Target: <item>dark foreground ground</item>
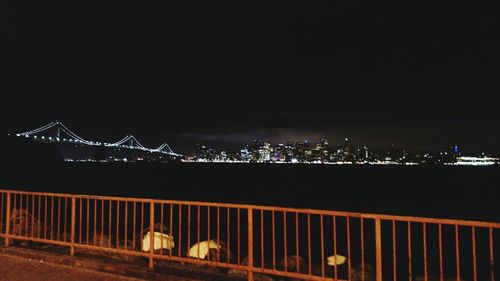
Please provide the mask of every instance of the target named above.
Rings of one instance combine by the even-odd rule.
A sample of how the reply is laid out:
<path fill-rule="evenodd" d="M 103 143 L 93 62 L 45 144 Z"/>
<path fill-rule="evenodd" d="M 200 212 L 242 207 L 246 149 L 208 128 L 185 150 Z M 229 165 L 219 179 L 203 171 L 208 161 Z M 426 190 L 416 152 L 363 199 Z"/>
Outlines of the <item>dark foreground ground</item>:
<path fill-rule="evenodd" d="M 148 268 L 146 259 L 137 258 L 132 261 L 130 256 L 111 255 L 101 252 L 77 251 L 74 256 L 70 256 L 67 248 L 33 243 L 29 245 L 21 245 L 15 242 L 9 247 L 0 247 L 0 281 L 23 281 L 27 280 L 40 281 L 63 281 L 67 280 L 76 281 L 84 280 L 121 281 L 145 280 L 154 281 L 225 281 L 244 280 L 219 273 L 215 270 L 208 270 L 202 267 L 187 266 L 176 263 L 168 263 L 174 266 L 169 268 L 164 267 L 158 268 L 157 262 L 154 271 Z"/>
<path fill-rule="evenodd" d="M 15 256 L 12 255 L 0 254 L 0 281 L 24 281 L 28 280 L 39 281 L 64 281 L 68 280 L 75 281 L 86 281 L 90 280 L 97 281 L 134 281 L 145 280 L 129 277 L 121 276 L 113 274 L 86 269 L 77 267 L 45 262 L 43 261 Z"/>

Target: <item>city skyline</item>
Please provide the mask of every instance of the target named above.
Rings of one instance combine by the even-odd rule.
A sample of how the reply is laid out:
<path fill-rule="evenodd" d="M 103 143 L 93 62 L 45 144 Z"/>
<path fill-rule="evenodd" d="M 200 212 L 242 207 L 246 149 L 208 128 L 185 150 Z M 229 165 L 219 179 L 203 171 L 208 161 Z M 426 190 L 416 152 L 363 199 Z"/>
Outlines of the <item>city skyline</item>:
<path fill-rule="evenodd" d="M 280 143 L 273 143 L 267 138 L 255 140 L 251 143 L 247 143 L 236 150 L 229 147 L 216 148 L 197 142 L 193 150 L 183 155 L 173 151 L 168 142 L 163 142 L 159 147 L 153 148 L 145 146 L 132 134 L 128 134 L 116 142 L 105 141 L 83 138 L 58 120 L 32 130 L 16 133 L 12 135 L 23 141 L 17 141 L 17 146 L 21 145 L 27 148 L 28 143 L 23 140 L 52 145 L 52 156 L 66 161 L 103 162 L 143 162 L 175 162 L 182 161 L 186 162 L 269 163 L 306 163 L 329 164 L 372 164 L 395 165 L 411 165 L 424 164 L 489 166 L 499 163 L 499 158 L 489 153 L 473 153 L 469 150 L 462 151 L 458 145 L 454 144 L 445 149 L 438 152 L 425 150 L 412 151 L 403 146 L 399 148 L 392 143 L 388 149 L 351 143 L 347 136 L 343 141 L 343 145 L 334 144 L 325 136 L 315 141 L 293 139 Z M 24 157 L 30 157 L 28 152 Z"/>
<path fill-rule="evenodd" d="M 197 135 L 180 135 L 185 138 L 192 138 L 191 141 L 194 145 L 207 145 L 220 150 L 229 151 L 238 151 L 242 146 L 249 145 L 251 141 L 265 141 L 280 144 L 284 144 L 291 141 L 297 142 L 301 141 L 308 143 L 310 139 L 312 145 L 317 140 L 325 138 L 331 140 L 330 144 L 340 147 L 347 139 L 353 146 L 362 147 L 369 146 L 373 149 L 381 150 L 394 149 L 398 149 L 416 153 L 430 153 L 446 151 L 450 147 L 464 147 L 468 153 L 494 155 L 498 153 L 494 150 L 489 150 L 479 146 L 478 147 L 464 146 L 460 143 L 454 142 L 445 143 L 440 146 L 426 145 L 418 147 L 406 144 L 396 144 L 391 142 L 375 145 L 371 142 L 363 139 L 353 139 L 348 136 L 333 138 L 323 134 L 294 134 L 282 135 L 278 137 L 275 135 L 265 135 L 263 130 L 253 134 L 246 132 L 239 133 L 236 137 L 222 137 L 214 135 L 207 135 L 198 139 L 194 138 Z M 159 147 L 144 145 L 137 139 L 135 134 L 129 131 L 126 135 L 116 142 L 108 136 L 103 138 L 87 137 L 83 138 L 60 122 L 57 120 L 40 127 L 25 131 L 10 132 L 8 135 L 15 135 L 18 137 L 28 137 L 35 140 L 43 140 L 45 135 L 46 140 L 58 139 L 62 133 L 61 140 L 66 136 L 69 140 L 73 140 L 81 144 L 90 145 L 109 145 L 122 144 L 128 141 L 133 147 L 134 143 L 138 148 L 154 151 L 165 148 L 174 153 L 168 143 L 168 139 L 162 138 L 163 142 Z M 193 151 L 184 144 L 181 149 L 184 155 L 188 155 Z M 158 144 L 158 137 L 154 144 Z M 256 138 L 252 139 L 248 136 L 253 136 Z"/>

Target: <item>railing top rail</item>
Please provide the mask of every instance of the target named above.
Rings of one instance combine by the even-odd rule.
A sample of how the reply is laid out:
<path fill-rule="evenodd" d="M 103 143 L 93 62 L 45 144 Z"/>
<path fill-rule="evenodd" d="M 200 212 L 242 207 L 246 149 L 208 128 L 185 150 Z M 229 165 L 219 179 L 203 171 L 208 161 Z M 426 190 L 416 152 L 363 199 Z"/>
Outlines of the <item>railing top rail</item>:
<path fill-rule="evenodd" d="M 10 193 L 28 195 L 36 195 L 73 198 L 117 201 L 126 202 L 134 202 L 172 204 L 191 206 L 217 207 L 224 208 L 246 209 L 295 213 L 322 215 L 356 218 L 371 219 L 378 219 L 388 221 L 413 222 L 418 223 L 427 223 L 447 225 L 470 226 L 491 228 L 500 229 L 500 222 L 491 222 L 437 218 L 433 218 L 382 214 L 366 213 L 339 211 L 308 209 L 285 207 L 263 206 L 247 204 L 221 203 L 194 201 L 172 200 L 168 200 L 145 198 L 121 197 L 111 196 L 89 195 L 60 193 L 40 192 L 24 191 L 5 189 L 0 189 L 0 193 Z"/>

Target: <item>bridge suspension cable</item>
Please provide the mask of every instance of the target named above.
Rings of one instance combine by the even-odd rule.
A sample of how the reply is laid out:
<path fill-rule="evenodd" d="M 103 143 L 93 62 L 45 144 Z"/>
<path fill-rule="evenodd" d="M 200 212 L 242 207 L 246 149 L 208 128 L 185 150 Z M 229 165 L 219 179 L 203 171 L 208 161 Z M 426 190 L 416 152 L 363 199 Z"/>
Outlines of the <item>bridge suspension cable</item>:
<path fill-rule="evenodd" d="M 158 147 L 158 148 L 152 150 L 158 151 L 161 151 L 166 145 L 166 143 L 163 143 L 163 144 Z"/>
<path fill-rule="evenodd" d="M 180 154 L 175 153 L 170 147 L 167 143 L 164 143 L 157 148 L 152 150 L 153 151 L 162 153 L 172 155 L 180 156 Z M 166 151 L 165 149 L 166 147 Z"/>
<path fill-rule="evenodd" d="M 138 146 L 139 147 L 144 149 L 148 149 L 142 145 L 133 135 L 131 135 L 132 145 L 134 141 L 135 141 Z"/>
<path fill-rule="evenodd" d="M 93 145 L 97 144 L 96 142 L 88 141 L 80 137 L 73 132 L 62 123 L 58 121 L 54 122 L 52 122 L 46 125 L 33 130 L 16 134 L 18 136 L 28 136 L 36 134 L 47 130 L 53 128 L 51 127 L 59 126 L 61 130 L 76 140 L 88 145 Z"/>
<path fill-rule="evenodd" d="M 114 143 L 108 144 L 111 146 L 116 146 L 120 145 L 124 143 L 130 139 L 131 135 L 128 135 L 126 136 L 120 140 Z"/>
<path fill-rule="evenodd" d="M 124 145 L 122 144 L 129 142 L 127 141 L 131 141 L 130 146 L 130 147 L 134 147 L 145 150 L 152 151 L 152 149 L 147 148 L 140 143 L 133 135 L 127 135 L 127 136 L 118 141 L 114 143 L 112 143 L 108 146 L 117 146 Z M 134 145 L 134 141 L 135 143 L 137 145 Z"/>
<path fill-rule="evenodd" d="M 101 142 L 89 141 L 79 136 L 59 121 L 55 121 L 33 130 L 28 131 L 16 134 L 16 136 L 26 136 L 26 137 L 45 131 L 59 125 L 59 128 L 57 140 L 59 141 L 59 132 L 62 131 L 63 132 L 78 142 L 88 145 L 101 145 Z M 155 152 L 167 154 L 172 155 L 181 156 L 180 154 L 176 154 L 169 146 L 167 143 L 164 143 L 155 149 L 148 148 L 141 144 L 133 135 L 129 134 L 120 140 L 116 142 L 112 143 L 104 143 L 104 145 L 109 146 L 121 146 L 129 141 L 130 141 L 130 145 L 126 145 L 126 147 L 131 148 L 139 149 L 151 152 Z"/>
<path fill-rule="evenodd" d="M 170 153 L 171 153 L 175 154 L 172 149 L 171 149 L 167 143 L 165 143 L 165 147 L 164 148 L 166 147 L 167 148 L 167 152 Z"/>
<path fill-rule="evenodd" d="M 29 131 L 16 134 L 18 136 L 23 136 L 35 134 L 42 131 L 49 129 L 54 126 L 57 125 L 57 122 L 52 122 L 36 129 Z"/>
<path fill-rule="evenodd" d="M 88 141 L 80 137 L 73 132 L 62 123 L 61 122 L 57 122 L 62 128 L 65 133 L 66 133 L 70 136 L 78 140 L 83 143 L 90 145 L 95 145 L 100 143 L 96 142 Z"/>

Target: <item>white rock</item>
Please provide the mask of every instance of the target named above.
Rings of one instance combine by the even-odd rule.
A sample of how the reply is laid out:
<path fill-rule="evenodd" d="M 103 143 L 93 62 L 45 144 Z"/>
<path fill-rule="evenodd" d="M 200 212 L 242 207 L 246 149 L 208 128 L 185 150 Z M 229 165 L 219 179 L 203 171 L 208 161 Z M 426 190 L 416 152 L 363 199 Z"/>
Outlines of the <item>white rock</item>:
<path fill-rule="evenodd" d="M 203 241 L 192 246 L 189 251 L 189 257 L 201 259 L 205 259 L 209 251 L 209 249 L 214 249 L 219 250 L 221 249 L 221 245 L 216 242 L 212 240 L 208 241 Z"/>
<path fill-rule="evenodd" d="M 328 265 L 333 266 L 341 265 L 345 263 L 346 259 L 346 257 L 341 255 L 335 255 L 327 257 Z"/>
<path fill-rule="evenodd" d="M 174 248 L 175 246 L 174 239 L 172 236 L 158 232 L 154 232 L 154 241 L 153 245 L 154 245 L 153 249 L 156 250 L 162 249 L 161 248 L 170 250 Z M 142 250 L 146 252 L 150 251 L 150 232 L 147 232 L 145 236 L 143 237 L 142 246 Z"/>

